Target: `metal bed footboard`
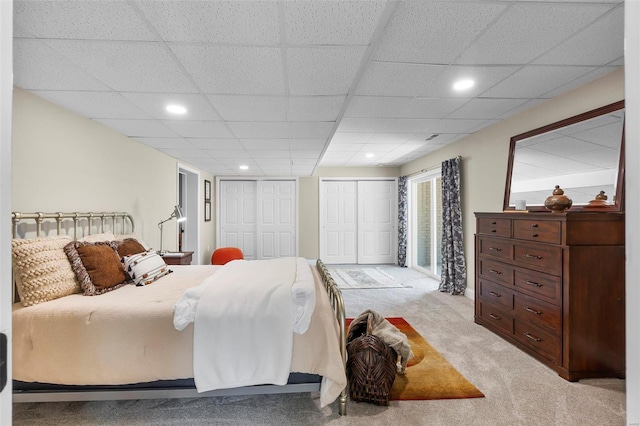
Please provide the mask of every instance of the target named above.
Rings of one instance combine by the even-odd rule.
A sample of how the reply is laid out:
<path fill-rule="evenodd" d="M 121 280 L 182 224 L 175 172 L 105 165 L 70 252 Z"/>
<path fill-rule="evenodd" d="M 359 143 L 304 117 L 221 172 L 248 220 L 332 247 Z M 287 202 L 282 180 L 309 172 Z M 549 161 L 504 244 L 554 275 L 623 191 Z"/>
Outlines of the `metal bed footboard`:
<path fill-rule="evenodd" d="M 343 365 L 346 373 L 346 362 L 347 358 L 346 347 L 346 313 L 342 294 L 335 281 L 322 261 L 317 258 L 316 266 L 320 274 L 324 286 L 329 296 L 330 301 L 339 325 L 339 342 Z M 347 414 L 347 390 L 346 386 L 342 391 L 339 398 L 339 412 L 342 416 Z"/>

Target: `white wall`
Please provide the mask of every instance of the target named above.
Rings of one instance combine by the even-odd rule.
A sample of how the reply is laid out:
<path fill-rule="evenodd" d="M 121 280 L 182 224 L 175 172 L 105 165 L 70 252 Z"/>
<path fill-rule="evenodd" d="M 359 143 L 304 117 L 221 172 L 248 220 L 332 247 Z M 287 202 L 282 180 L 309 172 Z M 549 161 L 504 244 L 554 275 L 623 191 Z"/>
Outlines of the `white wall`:
<path fill-rule="evenodd" d="M 125 211 L 131 213 L 136 222 L 136 233 L 152 247 L 159 248 L 160 235 L 157 223 L 170 216 L 177 199 L 177 160 L 161 152 L 122 135 L 95 121 L 87 119 L 20 89 L 15 89 L 13 106 L 12 177 L 12 210 L 25 212 L 44 211 L 50 212 L 63 211 Z M 176 221 L 169 221 L 164 226 L 164 249 L 175 250 L 177 246 Z M 201 222 L 201 244 L 206 247 L 207 242 L 213 241 L 213 227 L 210 222 Z M 201 179 L 213 179 L 210 174 L 201 172 Z M 201 262 L 207 256 L 201 246 Z M 199 204 L 204 209 L 203 200 Z"/>
<path fill-rule="evenodd" d="M 439 166 L 442 161 L 461 155 L 461 183 L 463 218 L 463 228 L 467 269 L 467 288 L 473 288 L 474 266 L 474 247 L 475 219 L 474 212 L 502 212 L 507 168 L 508 151 L 511 137 L 586 111 L 624 99 L 624 70 L 620 69 L 606 75 L 590 83 L 572 91 L 547 101 L 447 146 L 433 153 L 404 165 L 401 169 L 401 175 L 407 175 L 423 169 L 432 169 Z"/>

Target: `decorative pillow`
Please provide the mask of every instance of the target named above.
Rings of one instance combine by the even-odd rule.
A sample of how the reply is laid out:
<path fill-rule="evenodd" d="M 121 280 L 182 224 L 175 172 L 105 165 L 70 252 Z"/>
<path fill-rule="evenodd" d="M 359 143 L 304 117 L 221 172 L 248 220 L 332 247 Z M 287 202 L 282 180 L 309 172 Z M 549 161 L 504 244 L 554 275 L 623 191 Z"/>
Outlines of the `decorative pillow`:
<path fill-rule="evenodd" d="M 150 251 L 124 257 L 122 260 L 126 270 L 137 286 L 143 286 L 149 284 L 166 275 L 172 272 L 167 266 L 163 259 L 156 252 Z"/>
<path fill-rule="evenodd" d="M 79 282 L 84 292 L 85 296 L 99 295 L 118 288 L 128 283 L 128 277 L 125 272 L 115 248 L 115 242 L 98 242 L 94 243 L 75 241 L 66 245 L 64 249 Z"/>
<path fill-rule="evenodd" d="M 128 238 L 121 241 L 116 241 L 116 250 L 120 258 L 131 255 L 141 253 L 147 251 L 143 245 L 135 239 L 131 238 Z"/>
<path fill-rule="evenodd" d="M 118 234 L 120 235 L 115 235 L 115 240 L 119 240 L 134 239 L 138 241 L 145 249 L 145 251 L 149 251 L 151 248 L 139 235 L 133 234 Z"/>
<path fill-rule="evenodd" d="M 82 238 L 78 239 L 78 241 L 83 242 L 99 242 L 112 241 L 116 239 L 113 233 L 111 232 L 107 232 L 103 233 L 88 235 Z"/>
<path fill-rule="evenodd" d="M 24 306 L 30 306 L 72 294 L 80 292 L 80 286 L 64 251 L 64 246 L 70 242 L 71 238 L 67 236 L 56 236 L 47 238 L 25 239 L 12 239 L 12 254 L 14 277 L 20 300 Z"/>

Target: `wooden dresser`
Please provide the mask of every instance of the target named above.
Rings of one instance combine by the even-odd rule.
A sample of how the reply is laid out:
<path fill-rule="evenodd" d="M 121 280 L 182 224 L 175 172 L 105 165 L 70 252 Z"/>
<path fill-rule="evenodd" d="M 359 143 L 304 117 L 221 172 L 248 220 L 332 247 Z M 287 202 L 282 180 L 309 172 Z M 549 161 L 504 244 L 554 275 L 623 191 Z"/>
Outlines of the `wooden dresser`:
<path fill-rule="evenodd" d="M 580 213 L 538 213 L 476 213 L 475 262 L 475 322 L 488 328 L 553 369 L 562 377 L 570 381 L 596 377 L 625 377 L 625 280 L 624 213 L 581 212 Z"/>

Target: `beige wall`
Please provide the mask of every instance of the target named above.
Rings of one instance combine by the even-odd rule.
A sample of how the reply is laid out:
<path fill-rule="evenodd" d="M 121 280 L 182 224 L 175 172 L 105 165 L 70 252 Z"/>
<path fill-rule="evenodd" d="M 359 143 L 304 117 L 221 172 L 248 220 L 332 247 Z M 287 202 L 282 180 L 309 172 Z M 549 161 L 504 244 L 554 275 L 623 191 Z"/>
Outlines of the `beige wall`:
<path fill-rule="evenodd" d="M 469 289 L 473 289 L 474 265 L 474 243 L 475 221 L 474 212 L 502 212 L 510 138 L 521 133 L 624 99 L 624 69 L 619 69 L 575 90 L 544 102 L 519 114 L 495 124 L 431 154 L 404 165 L 401 169 L 401 175 L 407 175 L 426 168 L 434 169 L 444 160 L 462 155 L 461 167 L 463 222 L 468 276 L 467 283 Z"/>
<path fill-rule="evenodd" d="M 136 222 L 136 233 L 152 247 L 158 248 L 160 236 L 157 223 L 170 215 L 177 198 L 177 160 L 143 144 L 128 138 L 102 125 L 19 89 L 15 89 L 13 107 L 12 167 L 12 210 L 25 212 L 42 211 L 126 211 L 133 215 Z M 201 259 L 208 262 L 210 254 L 205 253 L 207 245 L 213 245 L 213 222 L 202 222 L 200 226 L 201 234 Z M 164 249 L 176 250 L 176 221 L 165 223 L 164 236 Z M 200 171 L 200 178 L 212 180 L 212 175 Z"/>

